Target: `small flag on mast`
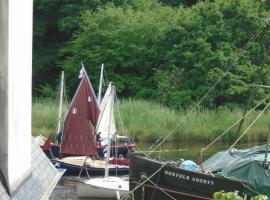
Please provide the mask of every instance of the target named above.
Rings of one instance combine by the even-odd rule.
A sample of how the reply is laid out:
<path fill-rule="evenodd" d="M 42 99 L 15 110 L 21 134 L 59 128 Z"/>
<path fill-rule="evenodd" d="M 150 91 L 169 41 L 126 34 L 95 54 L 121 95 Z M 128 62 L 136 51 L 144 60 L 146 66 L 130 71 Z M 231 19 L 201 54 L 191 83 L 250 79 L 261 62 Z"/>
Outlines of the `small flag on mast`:
<path fill-rule="evenodd" d="M 82 66 L 81 70 L 80 70 L 78 78 L 80 78 L 80 79 L 84 76 L 85 70 L 83 63 L 81 61 L 81 66 Z"/>

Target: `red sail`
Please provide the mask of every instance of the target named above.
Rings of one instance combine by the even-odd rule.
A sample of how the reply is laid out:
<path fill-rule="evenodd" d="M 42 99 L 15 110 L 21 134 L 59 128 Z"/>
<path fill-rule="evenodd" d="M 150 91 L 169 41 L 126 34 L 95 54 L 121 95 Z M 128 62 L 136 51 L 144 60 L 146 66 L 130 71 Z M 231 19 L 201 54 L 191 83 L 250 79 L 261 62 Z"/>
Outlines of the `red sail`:
<path fill-rule="evenodd" d="M 66 117 L 64 122 L 63 135 L 60 152 L 63 153 L 75 155 L 85 155 L 92 156 L 96 154 L 95 142 L 94 133 L 98 118 L 99 113 L 99 109 L 95 95 L 92 86 L 86 73 L 85 72 L 76 93 L 70 106 L 69 111 Z"/>

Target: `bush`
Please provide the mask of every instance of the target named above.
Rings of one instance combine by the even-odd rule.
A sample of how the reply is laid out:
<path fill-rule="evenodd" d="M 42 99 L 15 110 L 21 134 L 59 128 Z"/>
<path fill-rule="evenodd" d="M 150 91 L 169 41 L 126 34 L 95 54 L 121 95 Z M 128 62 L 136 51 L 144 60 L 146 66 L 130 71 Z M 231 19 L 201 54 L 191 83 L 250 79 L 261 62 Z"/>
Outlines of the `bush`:
<path fill-rule="evenodd" d="M 213 198 L 214 196 L 214 200 L 243 200 L 243 198 L 239 196 L 237 191 L 235 192 L 228 192 L 220 191 L 222 192 L 218 192 L 214 193 Z M 260 195 L 253 197 L 252 200 L 268 200 L 268 197 L 264 195 Z"/>

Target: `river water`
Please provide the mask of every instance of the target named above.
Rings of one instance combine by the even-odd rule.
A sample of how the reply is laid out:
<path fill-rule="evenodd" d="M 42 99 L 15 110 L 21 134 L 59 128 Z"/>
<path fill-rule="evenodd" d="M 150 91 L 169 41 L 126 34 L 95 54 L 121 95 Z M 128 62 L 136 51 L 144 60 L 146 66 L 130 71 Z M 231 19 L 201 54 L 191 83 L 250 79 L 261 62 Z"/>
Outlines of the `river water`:
<path fill-rule="evenodd" d="M 141 142 L 137 144 L 137 150 L 149 154 L 153 157 L 159 156 L 164 159 L 168 160 L 172 160 L 176 161 L 180 159 L 188 160 L 192 160 L 198 163 L 200 149 L 207 147 L 208 144 L 202 143 L 165 143 L 159 147 L 154 149 L 154 151 L 149 150 L 153 143 L 143 143 Z M 52 193 L 49 199 L 52 200 L 94 200 L 96 199 L 84 198 L 77 198 L 76 184 L 65 177 L 63 177 L 59 182 Z M 229 148 L 231 144 L 218 143 L 207 149 L 204 154 L 203 159 L 205 159 L 209 157 L 215 153 L 219 151 L 225 150 Z M 249 148 L 261 144 L 255 143 L 243 143 L 236 146 L 236 148 L 241 149 Z"/>

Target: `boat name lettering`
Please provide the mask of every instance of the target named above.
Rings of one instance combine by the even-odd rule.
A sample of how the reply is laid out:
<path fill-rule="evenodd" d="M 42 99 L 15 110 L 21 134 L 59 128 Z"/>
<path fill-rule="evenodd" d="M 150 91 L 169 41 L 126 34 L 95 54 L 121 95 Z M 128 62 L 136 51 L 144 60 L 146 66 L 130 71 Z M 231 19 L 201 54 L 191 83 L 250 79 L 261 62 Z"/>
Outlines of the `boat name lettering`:
<path fill-rule="evenodd" d="M 165 170 L 165 174 L 170 176 L 174 176 L 174 177 L 186 180 L 190 180 L 190 176 L 185 175 L 178 173 L 172 172 Z"/>
<path fill-rule="evenodd" d="M 213 185 L 214 185 L 214 181 L 209 180 L 196 177 L 191 177 L 191 176 L 179 173 L 173 172 L 166 170 L 164 171 L 165 175 L 171 176 L 173 177 L 182 179 L 198 183 L 202 184 Z"/>

